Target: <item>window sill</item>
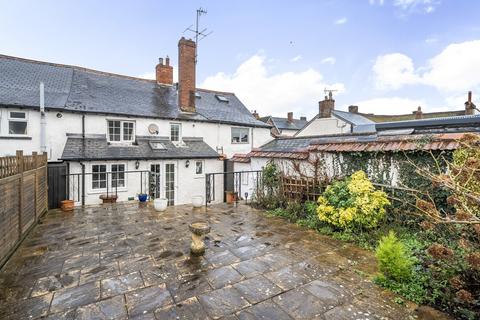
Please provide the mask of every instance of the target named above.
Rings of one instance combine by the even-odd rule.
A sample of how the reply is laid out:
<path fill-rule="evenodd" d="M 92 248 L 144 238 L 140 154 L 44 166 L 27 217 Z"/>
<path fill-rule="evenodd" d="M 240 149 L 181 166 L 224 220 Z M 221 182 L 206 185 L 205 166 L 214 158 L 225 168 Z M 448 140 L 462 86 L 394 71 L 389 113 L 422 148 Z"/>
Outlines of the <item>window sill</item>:
<path fill-rule="evenodd" d="M 17 140 L 32 140 L 32 138 L 31 136 L 21 135 L 2 135 L 1 137 L 0 135 L 0 139 L 4 140 L 8 139 Z"/>
<path fill-rule="evenodd" d="M 231 142 L 231 144 L 249 144 L 249 142 Z"/>
<path fill-rule="evenodd" d="M 94 195 L 95 194 L 105 194 L 107 193 L 107 189 L 91 189 L 86 193 Z M 128 190 L 128 188 L 122 187 L 123 188 L 118 188 L 117 193 L 123 192 L 121 193 L 129 191 Z M 115 194 L 115 188 L 111 189 L 110 187 L 108 190 L 108 194 Z"/>

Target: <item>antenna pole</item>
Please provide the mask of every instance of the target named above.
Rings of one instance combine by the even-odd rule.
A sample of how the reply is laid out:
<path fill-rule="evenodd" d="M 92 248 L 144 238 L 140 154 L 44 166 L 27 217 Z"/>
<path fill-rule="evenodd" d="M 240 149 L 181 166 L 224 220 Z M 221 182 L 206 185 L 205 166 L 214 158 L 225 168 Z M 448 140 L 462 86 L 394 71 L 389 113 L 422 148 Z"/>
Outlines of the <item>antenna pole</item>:
<path fill-rule="evenodd" d="M 196 10 L 196 17 L 195 28 L 193 31 L 190 25 L 184 32 L 189 31 L 195 34 L 195 42 L 196 46 L 195 53 L 195 63 L 197 63 L 197 59 L 198 53 L 197 55 L 198 47 L 198 42 L 212 33 L 213 32 L 205 33 L 207 29 L 199 30 L 200 15 L 204 14 L 208 14 L 206 10 L 200 7 L 200 8 Z"/>

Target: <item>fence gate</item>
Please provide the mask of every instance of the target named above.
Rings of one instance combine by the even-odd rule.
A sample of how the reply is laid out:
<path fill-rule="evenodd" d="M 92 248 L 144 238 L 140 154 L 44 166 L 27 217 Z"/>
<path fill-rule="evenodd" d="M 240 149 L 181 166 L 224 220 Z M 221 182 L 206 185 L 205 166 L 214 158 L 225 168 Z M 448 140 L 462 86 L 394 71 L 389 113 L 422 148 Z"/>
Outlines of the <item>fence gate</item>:
<path fill-rule="evenodd" d="M 60 208 L 60 202 L 67 199 L 66 195 L 66 191 L 67 167 L 65 163 L 48 163 L 48 205 L 49 209 Z"/>

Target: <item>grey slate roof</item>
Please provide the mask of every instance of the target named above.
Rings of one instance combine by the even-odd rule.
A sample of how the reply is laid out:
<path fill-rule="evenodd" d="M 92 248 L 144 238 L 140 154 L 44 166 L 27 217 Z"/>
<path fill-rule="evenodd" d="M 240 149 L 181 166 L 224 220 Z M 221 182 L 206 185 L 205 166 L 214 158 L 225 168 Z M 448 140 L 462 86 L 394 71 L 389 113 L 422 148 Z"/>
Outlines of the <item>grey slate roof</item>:
<path fill-rule="evenodd" d="M 170 141 L 168 137 L 152 137 L 136 136 L 136 145 L 117 145 L 108 143 L 105 135 L 87 135 L 84 143 L 81 135 L 76 134 L 74 135 L 69 135 L 61 158 L 63 160 L 79 161 L 108 160 L 131 160 L 154 159 L 194 159 L 219 158 L 219 154 L 204 142 L 202 138 L 195 138 L 183 137 L 184 146 L 176 146 Z M 166 150 L 153 150 L 149 142 L 160 142 L 165 146 Z"/>
<path fill-rule="evenodd" d="M 301 151 L 309 146 L 312 140 L 312 137 L 307 137 L 303 138 L 277 138 L 265 144 L 256 150 L 262 151 L 269 152 L 290 152 Z"/>
<path fill-rule="evenodd" d="M 359 114 L 343 111 L 337 110 L 333 110 L 332 113 L 339 118 L 351 124 L 356 125 L 363 125 L 374 124 L 375 122 Z"/>
<path fill-rule="evenodd" d="M 39 108 L 39 82 L 43 81 L 45 85 L 46 108 L 67 111 L 87 112 L 145 117 L 227 123 L 248 126 L 271 127 L 256 119 L 233 93 L 221 93 L 197 88 L 196 108 L 197 112 L 193 114 L 181 112 L 178 107 L 176 87 L 159 85 L 154 81 L 112 74 L 78 67 L 41 62 L 0 55 L 0 105 Z M 219 101 L 214 95 L 220 94 L 228 98 L 228 103 Z"/>
<path fill-rule="evenodd" d="M 307 120 L 293 119 L 293 122 L 289 122 L 287 118 L 275 117 L 272 116 L 268 117 L 264 117 L 263 119 L 267 118 L 267 122 L 269 117 L 270 118 L 274 125 L 280 130 L 299 130 L 301 129 L 308 123 Z"/>

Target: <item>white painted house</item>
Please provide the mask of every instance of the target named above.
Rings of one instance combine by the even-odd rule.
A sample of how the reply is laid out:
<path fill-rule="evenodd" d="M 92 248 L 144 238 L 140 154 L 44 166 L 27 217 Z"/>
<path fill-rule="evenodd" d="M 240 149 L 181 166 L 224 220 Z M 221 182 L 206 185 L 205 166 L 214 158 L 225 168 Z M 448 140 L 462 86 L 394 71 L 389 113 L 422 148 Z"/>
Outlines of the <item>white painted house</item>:
<path fill-rule="evenodd" d="M 271 140 L 270 126 L 256 119 L 233 93 L 200 89 L 195 87 L 195 42 L 182 38 L 179 42 L 179 83 L 173 83 L 173 69 L 167 58 L 156 66 L 156 80 L 148 80 L 114 74 L 72 66 L 35 61 L 0 55 L 0 156 L 15 154 L 15 150 L 23 150 L 25 155 L 34 152 L 47 152 L 50 162 L 64 161 L 68 164 L 69 181 L 69 196 L 81 205 L 82 197 L 85 204 L 100 203 L 99 195 L 115 190 L 120 200 L 126 200 L 139 194 L 149 192 L 151 182 L 139 171 L 152 171 L 158 173 L 160 187 L 155 196 L 168 198 L 170 205 L 189 203 L 192 195 L 205 195 L 205 173 L 224 171 L 223 159 L 231 157 L 236 153 L 247 153 Z M 45 112 L 40 112 L 40 81 L 44 84 Z M 216 190 L 223 194 L 222 187 Z M 224 199 L 219 195 L 215 199 Z M 42 118 L 46 125 L 41 125 Z"/>

